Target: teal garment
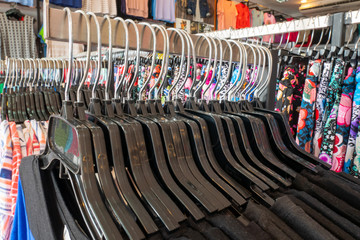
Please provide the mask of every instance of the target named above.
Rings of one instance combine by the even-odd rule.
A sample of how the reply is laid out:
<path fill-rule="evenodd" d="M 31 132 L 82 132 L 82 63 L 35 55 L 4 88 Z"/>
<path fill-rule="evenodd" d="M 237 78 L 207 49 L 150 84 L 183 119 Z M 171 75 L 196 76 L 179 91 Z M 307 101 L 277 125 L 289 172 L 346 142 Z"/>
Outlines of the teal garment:
<path fill-rule="evenodd" d="M 325 162 L 331 165 L 332 164 L 332 160 L 334 144 L 335 140 L 336 123 L 340 103 L 342 86 L 342 78 L 345 65 L 344 61 L 340 59 L 336 59 L 335 65 L 329 85 L 328 91 L 326 99 L 326 103 L 324 119 L 326 119 L 326 121 L 323 133 L 323 141 L 321 146 L 319 158 Z"/>
<path fill-rule="evenodd" d="M 156 19 L 156 0 L 152 0 L 152 16 L 155 21 Z"/>

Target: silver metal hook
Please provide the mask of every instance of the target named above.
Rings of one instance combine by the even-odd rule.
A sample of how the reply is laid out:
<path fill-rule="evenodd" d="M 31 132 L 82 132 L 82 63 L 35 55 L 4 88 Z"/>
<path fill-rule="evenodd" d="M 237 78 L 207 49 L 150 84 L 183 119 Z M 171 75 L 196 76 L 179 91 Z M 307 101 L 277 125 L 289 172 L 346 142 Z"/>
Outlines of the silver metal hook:
<path fill-rule="evenodd" d="M 134 75 L 128 89 L 127 96 L 128 99 L 130 99 L 132 89 L 135 83 L 139 71 L 140 59 L 140 53 L 141 45 L 139 32 L 138 28 L 136 24 L 133 20 L 129 19 L 127 19 L 124 21 L 128 24 L 132 24 L 135 31 L 136 39 L 137 43 L 136 48 L 136 61 Z"/>
<path fill-rule="evenodd" d="M 224 55 L 227 49 L 229 49 L 229 68 L 226 76 L 222 84 L 219 88 L 220 89 L 216 90 L 218 86 L 220 83 L 221 78 L 220 76 L 215 87 L 215 96 L 217 96 L 223 89 L 226 85 L 226 84 L 229 80 L 231 74 L 231 70 L 233 54 L 233 50 L 231 45 L 229 41 L 228 40 L 224 40 L 227 45 L 226 49 L 224 51 Z M 220 103 L 223 100 L 224 96 L 225 95 L 221 96 L 220 97 Z"/>
<path fill-rule="evenodd" d="M 6 65 L 7 68 L 5 77 L 4 86 L 4 91 L 2 92 L 6 93 L 7 91 L 9 79 L 11 68 L 12 59 L 10 58 L 8 58 L 6 62 L 7 62 Z"/>
<path fill-rule="evenodd" d="M 284 47 L 284 49 L 286 49 L 288 45 L 290 38 L 291 32 L 288 32 L 288 35 L 286 43 Z M 289 27 L 291 23 L 294 23 L 294 27 L 295 25 L 295 20 L 294 22 L 293 20 L 289 22 Z M 285 24 L 287 29 L 289 29 L 289 28 L 285 22 Z"/>
<path fill-rule="evenodd" d="M 312 44 L 314 36 L 315 29 L 312 29 L 312 32 L 310 42 L 308 45 L 307 50 L 308 53 L 310 49 L 310 47 Z M 314 21 L 312 22 L 315 23 L 315 21 L 317 18 L 320 25 L 319 16 L 315 16 L 317 17 L 313 17 L 310 19 Z"/>
<path fill-rule="evenodd" d="M 69 93 L 70 87 L 70 82 L 72 78 L 72 72 L 73 54 L 73 44 L 72 25 L 72 15 L 71 10 L 67 7 L 63 9 L 66 13 L 67 18 L 68 16 L 68 27 L 69 33 L 68 31 L 69 45 L 69 64 L 68 73 L 66 76 L 65 96 L 65 101 L 69 101 L 70 99 Z"/>
<path fill-rule="evenodd" d="M 215 76 L 216 71 L 217 71 L 218 53 L 217 49 L 217 45 L 214 39 L 215 38 L 210 38 L 214 46 L 214 52 L 215 54 L 214 59 L 213 74 L 211 76 L 209 83 L 203 92 L 202 97 L 203 98 L 205 97 L 207 92 L 211 86 L 212 83 Z M 204 79 L 203 84 L 202 82 L 201 88 L 206 84 L 206 80 L 208 79 Z M 222 56 L 222 46 L 220 46 L 221 48 L 220 53 Z M 213 98 L 211 97 L 212 98 L 208 99 L 206 100 L 210 100 Z M 222 59 L 221 60 L 222 62 Z"/>
<path fill-rule="evenodd" d="M 212 52 L 212 46 L 209 38 L 206 36 L 202 34 L 200 34 L 198 40 L 197 38 L 197 42 L 195 44 L 195 48 L 196 48 L 198 43 L 201 38 L 205 38 L 206 42 L 208 43 L 209 51 L 209 60 L 208 64 L 206 68 L 207 69 L 206 72 L 204 80 L 205 82 L 209 74 L 211 64 Z M 198 92 L 201 91 L 202 83 L 199 83 L 196 87 L 195 92 L 194 90 L 194 95 L 197 96 Z M 190 90 L 190 95 L 195 84 L 194 80 Z M 199 48 L 200 49 L 201 45 Z M 191 97 L 193 96 L 192 94 Z"/>
<path fill-rule="evenodd" d="M 160 80 L 161 80 L 164 73 L 166 74 L 167 72 L 167 65 L 166 60 L 168 55 L 169 47 L 169 37 L 167 32 L 166 29 L 161 26 L 154 24 L 152 26 L 157 29 L 156 34 L 159 30 L 160 31 L 163 37 L 164 42 L 163 55 L 163 59 L 160 72 L 158 77 L 155 81 L 154 85 L 150 88 L 149 93 L 149 99 L 154 99 L 155 97 L 158 98 L 155 95 L 159 95 L 154 93 L 154 97 L 152 97 L 152 94 Z M 160 87 L 159 90 L 161 89 Z"/>
<path fill-rule="evenodd" d="M 105 100 L 110 100 L 110 84 L 112 77 L 113 72 L 112 71 L 113 67 L 112 60 L 113 56 L 112 55 L 112 43 L 113 39 L 112 34 L 112 27 L 110 18 L 107 14 L 104 18 L 108 22 L 109 40 L 109 50 L 108 69 L 108 74 L 106 83 L 105 88 Z"/>
<path fill-rule="evenodd" d="M 284 35 L 284 32 L 283 34 L 282 32 L 280 41 L 276 48 L 277 49 L 279 49 L 282 43 Z M 281 26 L 285 24 L 286 27 L 286 25 L 283 21 L 282 24 L 281 22 L 279 26 Z M 279 27 L 280 29 L 283 27 Z"/>
<path fill-rule="evenodd" d="M 194 45 L 194 44 L 189 33 L 183 30 L 182 32 L 188 37 L 190 44 L 192 54 L 193 64 L 192 79 L 192 83 L 189 90 L 189 97 L 193 97 L 193 93 L 192 90 L 195 84 L 197 75 L 196 74 L 197 67 L 196 58 L 196 51 Z M 184 83 L 184 85 L 183 88 L 185 85 Z"/>
<path fill-rule="evenodd" d="M 86 23 L 87 35 L 87 47 L 86 62 L 83 76 L 82 77 L 81 81 L 79 84 L 77 91 L 77 101 L 80 102 L 81 100 L 81 89 L 85 82 L 88 76 L 87 74 L 89 70 L 90 61 L 91 47 L 91 33 L 90 22 L 88 16 L 85 12 L 81 10 L 77 10 L 76 13 L 80 13 L 84 18 Z"/>
<path fill-rule="evenodd" d="M 152 49 L 153 47 L 152 56 L 152 60 L 150 69 L 150 73 L 140 90 L 139 92 L 138 99 L 138 100 L 142 100 L 142 96 L 148 84 L 151 79 L 155 66 L 156 50 L 156 36 L 155 32 L 153 28 L 150 24 L 145 22 L 142 22 L 138 24 L 140 25 L 144 25 L 143 29 L 142 29 L 140 38 L 141 40 L 141 45 L 142 43 L 143 37 L 145 30 L 145 29 L 147 26 L 150 30 L 152 35 L 153 43 Z"/>
<path fill-rule="evenodd" d="M 181 73 L 183 69 L 184 65 L 185 55 L 185 44 L 184 37 L 180 30 L 175 28 L 170 28 L 167 30 L 171 31 L 169 38 L 169 41 L 174 33 L 175 33 L 180 37 L 181 43 L 181 57 L 179 71 L 178 75 L 174 77 L 173 83 L 169 91 L 167 98 L 168 101 L 171 100 L 171 94 L 179 82 L 180 76 L 181 78 Z"/>
<path fill-rule="evenodd" d="M 290 52 L 292 52 L 299 39 L 300 33 L 300 31 L 297 36 L 296 42 L 295 42 L 290 50 Z M 303 19 L 300 19 L 299 24 L 300 22 L 304 24 L 303 21 Z"/>
<path fill-rule="evenodd" d="M 99 22 L 96 15 L 92 12 L 87 12 L 87 15 L 90 15 L 89 20 L 91 20 L 91 16 L 94 19 L 96 27 L 97 33 L 97 49 L 98 61 L 98 65 L 95 80 L 92 90 L 92 98 L 97 98 L 96 91 L 97 86 L 99 82 L 102 66 L 101 45 L 102 45 L 101 40 L 101 31 Z"/>
<path fill-rule="evenodd" d="M 124 29 L 125 35 L 125 41 L 124 60 L 124 70 L 122 75 L 117 74 L 117 78 L 115 80 L 115 90 L 114 99 L 119 99 L 120 97 L 120 90 L 122 85 L 125 78 L 125 76 L 128 70 L 128 60 L 129 42 L 129 38 L 128 27 L 126 22 L 123 18 L 119 17 L 117 17 L 113 20 L 116 20 L 115 30 L 114 34 L 116 37 L 117 33 L 117 30 L 120 22 L 121 23 L 122 23 Z M 137 27 L 134 26 L 136 30 L 137 30 Z M 137 35 L 135 36 L 138 36 L 138 32 L 136 32 Z"/>

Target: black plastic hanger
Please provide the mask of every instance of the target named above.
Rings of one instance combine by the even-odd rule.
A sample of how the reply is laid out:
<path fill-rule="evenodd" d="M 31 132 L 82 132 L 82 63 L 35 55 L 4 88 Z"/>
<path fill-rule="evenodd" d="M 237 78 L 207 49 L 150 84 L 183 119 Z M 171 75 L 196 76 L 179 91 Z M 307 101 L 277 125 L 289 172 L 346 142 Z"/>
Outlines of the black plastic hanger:
<path fill-rule="evenodd" d="M 172 134 L 172 141 L 175 146 L 176 157 L 179 162 L 180 169 L 183 169 L 184 176 L 188 179 L 192 181 L 193 184 L 198 186 L 198 191 L 203 192 L 203 195 L 206 196 L 208 202 L 210 203 L 212 199 L 217 198 L 217 206 L 218 210 L 222 210 L 230 205 L 229 201 L 228 201 L 210 184 L 208 180 L 204 178 L 196 165 L 193 154 L 191 154 L 191 149 L 189 143 L 188 131 L 184 123 L 183 119 L 175 116 L 174 111 L 172 111 L 168 108 L 173 108 L 172 101 L 167 101 L 165 105 L 165 109 L 169 110 L 166 118 L 158 116 L 158 124 L 165 126 L 164 124 L 168 125 L 169 129 Z M 180 74 L 174 78 L 173 85 L 169 92 L 169 97 L 172 91 L 175 87 L 179 80 Z M 174 34 L 174 32 L 178 33 L 182 42 L 182 46 L 184 46 L 184 38 L 179 30 L 170 29 Z M 184 51 L 182 51 L 182 56 L 180 60 L 180 68 L 184 67 L 183 66 L 184 58 Z M 168 134 L 166 130 L 163 130 L 163 134 L 164 136 Z M 171 137 L 166 139 L 171 142 Z M 187 45 L 189 44 L 187 37 Z M 168 161 L 171 163 L 171 160 Z"/>
<path fill-rule="evenodd" d="M 187 112 L 202 118 L 204 119 L 209 127 L 210 131 L 210 138 L 214 148 L 215 157 L 216 157 L 220 165 L 234 178 L 239 181 L 245 186 L 246 186 L 253 192 L 269 205 L 273 204 L 273 200 L 264 194 L 263 190 L 268 190 L 269 188 L 266 184 L 243 168 L 241 165 L 236 162 L 231 153 L 227 144 L 221 120 L 221 118 L 215 115 L 201 111 L 198 111 L 198 107 L 194 101 L 194 98 L 191 96 L 186 99 L 185 107 Z M 192 92 L 192 89 L 189 91 Z"/>
<path fill-rule="evenodd" d="M 96 163 L 96 168 L 101 188 L 107 201 L 109 211 L 117 223 L 123 228 L 130 238 L 135 239 L 140 239 L 144 238 L 144 235 L 138 226 L 129 210 L 127 208 L 126 203 L 121 199 L 122 194 L 118 194 L 116 186 L 113 180 L 109 163 L 112 153 L 110 145 L 105 144 L 111 141 L 106 134 L 110 131 L 114 131 L 115 134 L 117 129 L 117 125 L 96 115 L 95 111 L 85 114 L 84 102 L 79 101 L 75 101 L 75 110 L 76 114 L 89 129 L 92 135 L 93 147 Z M 88 75 L 84 75 L 79 85 L 77 93 L 79 94 L 77 96 L 80 100 L 80 90 Z M 78 11 L 84 16 L 87 21 L 88 27 L 88 31 L 90 31 L 90 24 L 85 13 L 82 11 Z M 88 50 L 88 62 L 90 57 L 90 50 Z M 88 63 L 85 70 L 86 73 L 88 70 Z M 89 37 L 88 41 L 88 45 L 91 45 Z M 114 136 L 120 138 L 119 134 Z M 101 103 L 95 100 L 94 103 Z M 93 111 L 96 107 L 92 107 Z M 100 108 L 100 105 L 96 106 Z M 96 21 L 98 27 L 98 22 Z"/>
<path fill-rule="evenodd" d="M 144 199 L 156 212 L 154 212 L 162 221 L 169 231 L 176 229 L 180 226 L 179 223 L 186 219 L 180 210 L 160 186 L 152 171 L 146 147 L 144 133 L 141 124 L 134 118 L 137 114 L 135 108 L 134 102 L 130 100 L 126 100 L 125 103 L 127 107 L 132 109 L 129 115 L 120 115 L 118 114 L 119 106 L 114 106 L 116 113 L 114 121 L 118 124 L 123 134 L 123 140 L 125 155 L 128 159 L 128 163 L 137 185 Z M 126 24 L 132 24 L 137 32 L 137 39 L 140 39 L 136 24 L 131 20 L 125 20 Z M 150 24 L 144 24 L 146 27 L 151 31 L 154 36 L 155 34 Z M 132 83 L 136 79 L 137 70 L 133 76 Z M 138 40 L 138 51 L 140 51 L 140 41 Z M 113 104 L 119 104 L 119 101 L 113 101 Z M 115 96 L 120 97 L 117 92 Z M 139 65 L 141 62 L 136 61 Z M 135 68 L 138 69 L 138 64 Z M 143 149 L 143 152 L 138 150 Z M 120 110 L 120 114 L 121 114 L 122 110 Z"/>
<path fill-rule="evenodd" d="M 68 17 L 69 27 L 69 46 L 70 56 L 69 73 L 67 77 L 65 95 L 65 99 L 63 103 L 62 116 L 54 115 L 50 118 L 48 136 L 49 136 L 46 151 L 40 158 L 44 169 L 52 166 L 56 159 L 60 159 L 62 164 L 68 169 L 71 181 L 75 189 L 80 188 L 79 198 L 77 200 L 83 215 L 91 218 L 91 219 L 84 217 L 93 238 L 99 239 L 103 237 L 107 239 L 122 239 L 120 232 L 113 221 L 111 216 L 106 208 L 100 193 L 95 175 L 94 167 L 93 152 L 90 132 L 88 128 L 83 125 L 79 120 L 73 117 L 73 113 L 72 104 L 69 100 L 69 88 L 72 72 L 72 27 L 71 12 L 69 8 L 65 8 Z M 62 140 L 64 136 L 64 129 L 69 135 L 67 140 L 72 142 L 69 146 L 79 146 L 75 149 L 63 147 L 63 143 L 59 142 L 57 138 L 60 133 Z M 81 185 L 77 184 L 76 180 L 82 183 Z M 80 118 L 85 116 L 80 114 Z"/>
<path fill-rule="evenodd" d="M 308 153 L 299 147 L 296 143 L 291 133 L 291 131 L 287 123 L 287 118 L 284 113 L 277 112 L 265 109 L 259 108 L 255 108 L 256 111 L 260 111 L 262 112 L 271 114 L 275 119 L 277 122 L 281 135 L 283 142 L 287 147 L 289 150 L 306 160 L 313 164 L 317 165 L 321 165 L 325 168 L 329 170 L 331 166 L 312 155 Z"/>
<path fill-rule="evenodd" d="M 223 121 L 223 124 L 228 144 L 233 155 L 244 167 L 256 176 L 268 184 L 271 188 L 276 189 L 279 187 L 276 183 L 271 180 L 258 170 L 259 169 L 278 181 L 283 182 L 287 186 L 290 184 L 284 178 L 277 174 L 269 168 L 262 164 L 255 156 L 251 150 L 246 144 L 249 142 L 245 131 L 244 125 L 240 117 L 232 114 L 223 114 L 220 106 L 217 100 L 210 100 L 210 108 L 214 114 L 219 114 Z M 230 41 L 238 47 L 240 53 L 241 59 L 243 56 L 242 51 L 242 47 L 236 42 Z M 238 81 L 242 82 L 243 78 Z M 242 61 L 240 58 L 240 64 Z M 241 149 L 238 147 L 241 146 Z M 236 132 L 236 134 L 232 133 Z"/>
<path fill-rule="evenodd" d="M 148 145 L 152 146 L 152 150 L 149 149 L 149 154 L 153 155 L 154 161 L 156 162 L 157 170 L 162 177 L 164 183 L 172 192 L 171 194 L 175 195 L 178 199 L 195 219 L 199 220 L 205 216 L 194 203 L 176 183 L 176 181 L 179 182 L 183 189 L 190 194 L 196 199 L 208 210 L 213 211 L 208 207 L 209 201 L 203 198 L 202 189 L 195 188 L 196 184 L 183 180 L 187 179 L 185 175 L 190 172 L 189 170 L 184 174 L 178 160 L 178 156 L 171 146 L 175 144 L 171 134 L 171 129 L 176 130 L 177 128 L 176 124 L 170 122 L 171 120 L 165 117 L 164 113 L 161 106 L 159 107 L 160 113 L 159 115 L 155 108 L 155 100 L 147 100 L 147 107 L 150 111 L 149 115 L 144 105 L 144 102 L 138 102 L 138 109 L 141 110 L 141 115 L 144 118 L 137 118 L 142 124 L 148 132 L 145 136 L 148 138 Z M 160 26 L 154 25 L 162 34 L 164 38 L 164 60 L 162 63 L 162 68 L 155 86 L 161 78 L 164 81 L 167 74 L 168 54 L 169 48 L 169 36 L 165 29 Z M 150 89 L 149 94 L 149 98 L 151 98 L 153 89 Z M 170 168 L 166 167 L 168 160 Z M 162 144 L 161 136 L 165 140 Z M 175 177 L 174 179 L 171 175 L 172 171 Z M 144 119 L 152 120 L 151 122 Z M 177 132 L 176 136 L 180 136 Z"/>
<path fill-rule="evenodd" d="M 27 110 L 29 117 L 29 119 L 34 119 L 38 121 L 40 121 L 40 118 L 37 112 L 35 102 L 34 96 L 32 92 L 35 86 L 34 85 L 35 78 L 36 74 L 36 65 L 34 60 L 32 59 L 28 59 L 29 61 L 29 67 L 30 69 L 29 74 L 29 78 L 28 83 L 25 87 L 25 101 Z"/>

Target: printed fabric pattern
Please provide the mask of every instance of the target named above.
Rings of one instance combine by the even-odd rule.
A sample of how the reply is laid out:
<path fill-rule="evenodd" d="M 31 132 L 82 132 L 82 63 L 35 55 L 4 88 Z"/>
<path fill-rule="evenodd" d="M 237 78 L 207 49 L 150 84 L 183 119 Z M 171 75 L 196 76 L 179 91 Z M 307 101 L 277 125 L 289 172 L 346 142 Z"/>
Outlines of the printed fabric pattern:
<path fill-rule="evenodd" d="M 320 159 L 329 164 L 332 164 L 332 158 L 335 138 L 336 124 L 336 120 L 341 97 L 341 88 L 342 90 L 341 83 L 342 76 L 344 69 L 344 61 L 340 59 L 337 59 L 335 65 L 329 86 L 328 91 L 324 119 L 326 119 L 323 136 L 323 140 L 319 156 Z"/>
<path fill-rule="evenodd" d="M 354 93 L 355 87 L 355 69 L 349 66 L 347 73 L 347 75 L 343 81 L 341 98 L 338 113 L 336 130 L 335 139 L 335 143 L 333 151 L 332 166 L 331 170 L 337 172 L 341 172 L 344 165 L 345 157 L 349 135 L 349 131 L 351 120 L 351 113 L 352 101 Z"/>
<path fill-rule="evenodd" d="M 317 88 L 317 94 L 315 106 L 315 125 L 313 141 L 313 154 L 317 157 L 319 156 L 322 142 L 323 138 L 323 131 L 325 122 L 324 119 L 324 113 L 326 104 L 326 100 L 327 92 L 330 80 L 331 62 L 325 62 L 323 65 L 322 74 L 320 80 L 320 82 Z"/>
<path fill-rule="evenodd" d="M 304 84 L 306 76 L 306 64 L 301 62 L 295 65 L 290 66 L 286 66 L 284 72 L 283 77 L 279 84 L 279 88 L 278 93 L 276 98 L 277 100 L 275 111 L 283 112 L 288 115 L 290 129 L 294 138 L 295 138 L 296 134 L 301 102 Z"/>
<path fill-rule="evenodd" d="M 312 153 L 312 142 L 314 123 L 314 112 L 315 106 L 317 85 L 318 79 L 321 69 L 321 60 L 316 60 L 314 61 L 310 61 L 308 68 L 308 72 L 304 87 L 299 118 L 297 129 L 296 141 L 299 146 L 307 152 Z"/>
<path fill-rule="evenodd" d="M 360 133 L 359 129 L 360 117 L 360 67 L 357 67 L 356 76 L 356 86 L 354 94 L 353 104 L 352 117 L 350 129 L 350 133 L 346 155 L 345 159 L 344 168 L 343 167 L 344 172 L 349 173 L 354 176 L 358 177 L 360 172 Z"/>

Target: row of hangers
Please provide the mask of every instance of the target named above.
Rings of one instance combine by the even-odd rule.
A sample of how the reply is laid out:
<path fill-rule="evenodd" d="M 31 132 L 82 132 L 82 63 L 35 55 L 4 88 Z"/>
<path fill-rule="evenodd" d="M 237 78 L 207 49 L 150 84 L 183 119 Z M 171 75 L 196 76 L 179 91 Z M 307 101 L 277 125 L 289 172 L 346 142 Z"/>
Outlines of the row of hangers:
<path fill-rule="evenodd" d="M 270 79 L 272 66 L 271 50 L 259 44 L 214 38 L 201 35 L 195 44 L 189 34 L 182 30 L 143 23 L 151 32 L 153 49 L 150 70 L 152 74 L 155 64 L 157 33 L 164 39 L 163 53 L 164 57 L 161 63 L 161 71 L 155 85 L 160 84 L 160 90 L 166 80 L 172 36 L 176 36 L 181 45 L 179 73 L 185 68 L 185 76 L 189 76 L 191 64 L 193 84 L 185 104 L 178 96 L 185 83 L 178 87 L 180 74 L 174 76 L 173 84 L 163 106 L 160 99 L 161 90 L 153 95 L 154 87 L 149 89 L 147 101 L 143 96 L 151 77 L 147 77 L 137 100 L 130 97 L 140 66 L 139 61 L 143 32 L 139 32 L 134 21 L 114 18 L 124 26 L 125 39 L 124 60 L 125 69 L 129 68 L 129 41 L 137 41 L 135 71 L 128 81 L 124 73 L 113 80 L 113 60 L 110 56 L 107 62 L 108 74 L 105 86 L 99 86 L 100 71 L 103 64 L 101 57 L 95 62 L 90 59 L 90 49 L 87 50 L 86 61 L 74 61 L 72 47 L 72 12 L 66 7 L 69 27 L 69 59 L 62 61 L 53 59 L 21 60 L 9 59 L 6 63 L 6 77 L 2 102 L 3 119 L 33 117 L 42 120 L 49 118 L 48 141 L 45 153 L 39 156 L 42 169 L 58 169 L 60 177 L 69 179 L 78 205 L 86 225 L 86 234 L 94 239 L 142 239 L 155 233 L 164 227 L 170 232 L 179 228 L 190 218 L 200 221 L 208 215 L 229 211 L 238 217 L 248 201 L 252 199 L 268 207 L 275 203 L 268 193 L 283 187 L 290 187 L 297 173 L 305 169 L 317 174 L 317 165 L 329 170 L 328 165 L 299 148 L 292 137 L 286 118 L 283 114 L 261 108 L 258 98 L 266 89 Z M 225 85 L 218 80 L 219 89 L 215 89 L 209 100 L 196 98 L 204 85 L 211 67 L 220 74 L 226 51 L 229 55 L 229 66 L 233 65 L 233 57 L 236 52 L 239 58 L 234 61 L 240 67 L 236 80 L 219 101 L 215 98 Z M 90 18 L 96 22 L 98 56 L 101 56 L 101 25 L 94 14 L 77 11 L 85 19 L 87 30 L 87 45 L 91 46 L 90 31 Z M 208 51 L 206 76 L 198 83 L 195 72 L 199 51 L 205 47 Z M 95 83 L 89 87 L 84 86 L 90 67 L 96 68 Z M 251 58 L 255 69 L 246 88 L 242 88 Z M 110 18 L 105 16 L 109 29 L 109 57 L 112 52 L 113 35 Z M 135 39 L 130 39 L 128 31 L 129 25 L 135 28 Z M 248 93 L 254 93 L 256 100 L 252 103 L 246 100 Z M 19 71 L 26 61 L 33 71 Z M 233 101 L 236 95 L 241 96 L 240 101 Z M 50 80 L 50 73 L 53 68 L 54 79 Z M 115 86 L 113 95 L 110 89 L 113 82 Z M 225 78 L 230 81 L 230 70 Z M 55 71 L 57 67 L 68 72 Z M 77 146 L 76 152 L 68 146 Z M 209 84 L 203 94 L 210 90 Z M 41 71 L 44 66 L 50 71 Z M 65 137 L 67 146 L 62 145 Z M 73 85 L 75 79 L 79 79 L 78 83 Z M 214 73 L 210 82 L 215 79 Z"/>

